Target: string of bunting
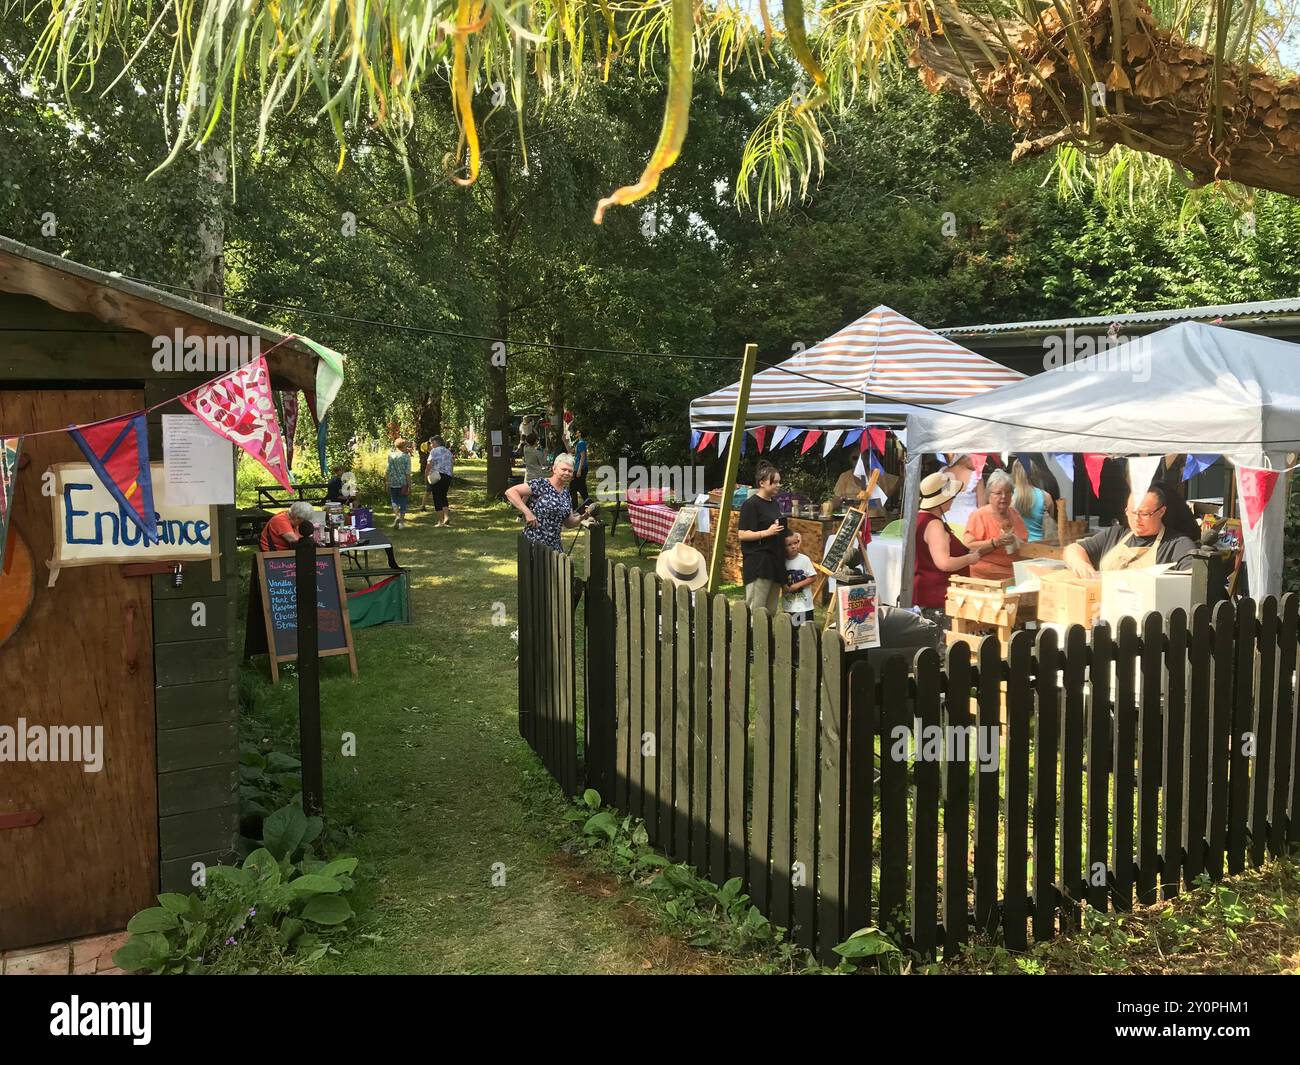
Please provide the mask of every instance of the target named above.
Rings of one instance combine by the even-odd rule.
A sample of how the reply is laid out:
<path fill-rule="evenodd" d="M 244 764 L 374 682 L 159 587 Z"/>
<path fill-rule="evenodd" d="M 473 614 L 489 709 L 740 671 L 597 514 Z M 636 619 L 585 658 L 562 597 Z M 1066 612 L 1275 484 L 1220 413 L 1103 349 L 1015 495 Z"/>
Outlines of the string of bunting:
<path fill-rule="evenodd" d="M 343 382 L 343 355 L 291 333 L 252 361 L 213 378 L 195 388 L 140 410 L 87 423 L 10 435 L 0 432 L 0 569 L 7 573 L 11 559 L 8 536 L 19 460 L 26 438 L 65 432 L 75 442 L 102 483 L 121 508 L 123 515 L 138 527 L 146 544 L 157 543 L 156 516 L 148 442 L 147 415 L 178 401 L 213 432 L 230 441 L 261 464 L 286 491 L 292 489 L 289 473 L 291 455 L 271 391 L 267 355 L 293 340 L 300 340 L 318 354 L 315 390 L 308 393 L 309 409 L 320 427 Z M 293 432 L 297 422 L 297 391 L 285 395 L 285 423 Z"/>

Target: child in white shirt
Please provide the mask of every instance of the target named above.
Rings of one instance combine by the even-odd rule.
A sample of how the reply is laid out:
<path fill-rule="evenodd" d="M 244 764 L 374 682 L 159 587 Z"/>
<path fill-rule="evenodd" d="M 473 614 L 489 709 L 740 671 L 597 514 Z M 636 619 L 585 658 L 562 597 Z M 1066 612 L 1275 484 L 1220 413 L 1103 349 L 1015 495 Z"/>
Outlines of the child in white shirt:
<path fill-rule="evenodd" d="M 797 626 L 812 621 L 814 605 L 811 587 L 816 575 L 813 565 L 807 556 L 801 553 L 801 536 L 797 531 L 787 530 L 785 534 L 786 584 L 782 598 L 783 609 L 789 614 L 792 625 Z"/>

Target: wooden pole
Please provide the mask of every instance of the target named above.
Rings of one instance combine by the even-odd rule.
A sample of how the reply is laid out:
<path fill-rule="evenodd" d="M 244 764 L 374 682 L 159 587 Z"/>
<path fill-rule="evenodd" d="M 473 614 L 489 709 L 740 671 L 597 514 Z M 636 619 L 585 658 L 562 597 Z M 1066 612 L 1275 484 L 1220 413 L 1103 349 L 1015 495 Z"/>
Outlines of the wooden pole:
<path fill-rule="evenodd" d="M 733 494 L 738 474 L 739 462 L 751 383 L 756 363 L 757 345 L 749 342 L 745 347 L 740 381 L 720 504 L 719 513 L 706 592 L 710 597 L 716 592 L 720 582 L 728 537 Z"/>
<path fill-rule="evenodd" d="M 297 659 L 300 750 L 303 809 L 308 816 L 323 815 L 323 773 L 320 706 L 318 617 L 317 612 L 316 550 L 311 522 L 305 522 L 299 530 L 301 537 L 295 548 L 295 584 L 297 615 Z"/>

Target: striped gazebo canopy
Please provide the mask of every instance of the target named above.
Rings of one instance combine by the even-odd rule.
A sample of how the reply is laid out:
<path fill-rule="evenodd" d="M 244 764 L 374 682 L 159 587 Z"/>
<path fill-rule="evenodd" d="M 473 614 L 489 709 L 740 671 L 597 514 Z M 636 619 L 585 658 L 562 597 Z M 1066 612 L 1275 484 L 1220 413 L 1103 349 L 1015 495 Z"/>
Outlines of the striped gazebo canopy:
<path fill-rule="evenodd" d="M 1021 379 L 1025 376 L 958 345 L 882 304 L 840 331 L 790 359 L 754 375 L 745 421 L 746 428 L 778 424 L 810 429 L 855 428 L 872 424 L 902 423 L 914 403 L 941 404 L 974 396 Z M 691 430 L 724 431 L 732 427 L 739 386 L 738 382 L 691 402 Z"/>

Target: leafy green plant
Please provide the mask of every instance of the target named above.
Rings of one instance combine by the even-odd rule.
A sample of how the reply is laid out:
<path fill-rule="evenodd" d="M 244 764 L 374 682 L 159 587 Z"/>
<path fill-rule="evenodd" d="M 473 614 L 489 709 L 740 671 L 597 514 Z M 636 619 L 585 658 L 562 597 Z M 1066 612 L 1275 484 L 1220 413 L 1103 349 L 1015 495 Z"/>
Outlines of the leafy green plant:
<path fill-rule="evenodd" d="M 204 887 L 190 894 L 166 893 L 158 896 L 159 905 L 137 913 L 126 926 L 131 938 L 114 954 L 115 964 L 126 971 L 168 974 L 265 971 L 315 962 L 332 949 L 322 934 L 344 927 L 355 915 L 347 894 L 353 889 L 357 858 L 342 857 L 327 862 L 316 857 L 311 846 L 323 830 L 320 818 L 306 816 L 300 808 L 290 803 L 265 818 L 263 845 L 248 855 L 239 866 L 215 866 L 208 870 Z"/>
<path fill-rule="evenodd" d="M 299 791 L 301 764 L 297 758 L 277 751 L 263 752 L 256 745 L 245 742 L 240 744 L 239 787 L 240 832 L 241 836 L 239 851 L 241 857 L 246 856 L 257 846 L 256 841 L 262 837 L 263 823 L 271 811 L 290 803 Z"/>

